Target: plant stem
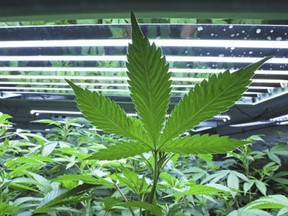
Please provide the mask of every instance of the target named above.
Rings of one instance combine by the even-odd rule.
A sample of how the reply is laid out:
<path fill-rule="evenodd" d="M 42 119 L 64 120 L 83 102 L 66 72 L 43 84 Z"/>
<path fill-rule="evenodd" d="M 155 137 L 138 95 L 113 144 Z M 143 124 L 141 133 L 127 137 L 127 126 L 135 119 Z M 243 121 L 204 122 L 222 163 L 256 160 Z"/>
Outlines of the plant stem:
<path fill-rule="evenodd" d="M 121 190 L 118 186 L 116 182 L 115 185 L 115 186 L 118 191 L 126 203 L 127 201 L 128 203 L 128 200 Z M 135 215 L 132 208 L 130 206 L 129 209 L 131 213 L 132 216 L 136 216 Z"/>
<path fill-rule="evenodd" d="M 90 216 L 90 209 L 91 203 L 91 199 L 89 199 L 86 204 L 86 214 L 84 215 L 89 216 Z"/>
<path fill-rule="evenodd" d="M 153 151 L 154 161 L 153 178 L 153 183 L 151 191 L 149 194 L 147 202 L 150 204 L 153 204 L 155 200 L 154 199 L 156 195 L 156 190 L 159 178 L 160 173 L 160 169 L 161 167 L 159 166 L 159 162 L 158 153 L 156 150 L 154 153 Z M 148 211 L 147 210 L 145 216 L 150 216 L 150 212 Z"/>

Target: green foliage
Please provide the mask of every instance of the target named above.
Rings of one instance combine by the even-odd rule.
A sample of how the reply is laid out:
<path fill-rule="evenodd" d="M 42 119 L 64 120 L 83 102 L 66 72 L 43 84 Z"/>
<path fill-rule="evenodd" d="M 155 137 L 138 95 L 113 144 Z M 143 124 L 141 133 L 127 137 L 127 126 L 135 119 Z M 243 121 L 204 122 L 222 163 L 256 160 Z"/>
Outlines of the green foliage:
<path fill-rule="evenodd" d="M 144 37 L 138 25 L 135 17 L 133 13 L 131 13 L 132 33 L 132 44 L 129 44 L 127 59 L 127 63 L 126 65 L 128 70 L 127 74 L 129 78 L 129 88 L 131 93 L 131 97 L 133 101 L 138 115 L 142 123 L 152 140 L 152 145 L 155 149 L 159 141 L 160 133 L 162 130 L 166 113 L 168 108 L 172 82 L 168 64 L 160 49 L 154 43 L 151 45 L 147 37 Z"/>
<path fill-rule="evenodd" d="M 6 142 L 9 147 L 5 150 L 1 160 L 4 161 L 0 174 L 0 200 L 2 211 L 12 215 L 55 214 L 80 215 L 133 215 L 140 215 L 144 212 L 155 215 L 239 215 L 287 215 L 287 207 L 285 203 L 287 188 L 287 171 L 283 170 L 285 153 L 281 151 L 280 163 L 276 163 L 268 156 L 270 151 L 277 149 L 282 149 L 282 143 L 261 152 L 252 150 L 250 145 L 245 145 L 228 154 L 221 162 L 212 160 L 211 155 L 189 156 L 185 154 L 171 156 L 159 175 L 156 194 L 160 204 L 154 203 L 147 203 L 146 198 L 151 191 L 152 178 L 148 167 L 155 161 L 152 153 L 145 153 L 141 156 L 136 156 L 116 161 L 96 160 L 85 160 L 89 155 L 98 154 L 98 150 L 120 145 L 118 141 L 125 142 L 124 138 L 96 134 L 80 125 L 66 121 L 53 124 L 58 128 L 67 128 L 69 132 L 64 141 L 60 131 L 52 129 L 53 134 L 39 135 L 45 143 L 41 144 L 26 131 L 24 136 L 15 140 L 2 141 L 1 146 Z M 43 156 L 43 150 L 52 143 L 58 143 L 47 156 Z M 268 197 L 260 197 L 266 193 Z M 261 161 L 263 165 L 257 165 Z M 27 149 L 34 149 L 28 152 Z"/>
<path fill-rule="evenodd" d="M 226 110 L 236 102 L 242 95 L 250 83 L 255 70 L 270 58 L 266 58 L 254 64 L 252 64 L 231 74 L 228 70 L 218 75 L 211 76 L 208 81 L 204 80 L 200 85 L 196 85 L 194 89 L 189 91 L 175 107 L 165 124 L 165 118 L 168 108 L 171 90 L 171 73 L 169 73 L 169 67 L 164 56 L 159 48 L 149 42 L 148 38 L 143 35 L 135 17 L 131 12 L 132 34 L 132 44 L 129 45 L 127 57 L 128 80 L 130 92 L 139 120 L 127 117 L 125 112 L 121 107 L 111 100 L 96 92 L 80 88 L 70 81 L 66 80 L 73 90 L 76 96 L 76 101 L 79 108 L 86 118 L 95 126 L 99 129 L 135 140 L 110 146 L 105 149 L 101 149 L 87 159 L 113 160 L 141 154 L 151 151 L 153 156 L 152 161 L 145 161 L 147 165 L 152 171 L 153 181 L 150 193 L 144 198 L 149 204 L 153 204 L 157 203 L 157 185 L 161 171 L 170 158 L 169 153 L 200 154 L 223 153 L 234 149 L 249 142 L 233 140 L 227 137 L 211 136 L 206 135 L 180 138 L 178 136 L 202 122 Z M 238 176 L 230 174 L 229 179 L 235 180 Z M 136 190 L 133 185 L 127 185 L 132 189 Z M 145 215 L 151 215 L 147 211 Z M 130 171 L 125 170 L 126 174 Z"/>
<path fill-rule="evenodd" d="M 119 143 L 116 145 L 111 145 L 106 148 L 107 149 L 102 149 L 86 159 L 90 160 L 92 159 L 103 160 L 112 160 L 124 158 L 137 155 L 142 154 L 151 150 L 148 147 L 144 146 L 142 146 L 140 142 L 126 142 L 119 144 Z M 129 151 L 126 150 L 129 149 Z"/>
<path fill-rule="evenodd" d="M 180 136 L 184 132 L 191 129 L 200 123 L 226 110 L 238 100 L 249 84 L 254 71 L 268 58 L 231 74 L 228 70 L 218 76 L 214 76 L 194 87 L 175 107 L 170 116 L 166 119 L 172 83 L 168 66 L 162 52 L 143 35 L 132 13 L 132 44 L 128 45 L 127 66 L 131 96 L 139 118 L 128 117 L 123 109 L 113 101 L 96 92 L 82 89 L 67 79 L 75 94 L 77 105 L 87 119 L 99 130 L 103 130 L 113 135 L 101 134 L 89 130 L 83 125 L 78 124 L 76 119 L 59 122 L 51 120 L 40 120 L 33 122 L 51 125 L 53 133 L 43 134 L 35 134 L 22 130 L 7 133 L 8 116 L 0 115 L 1 132 L 0 155 L 0 214 L 29 215 L 101 215 L 164 215 L 168 216 L 197 215 L 270 215 L 276 211 L 280 215 L 287 213 L 286 199 L 283 194 L 288 190 L 287 171 L 279 169 L 284 165 L 282 158 L 287 156 L 287 149 L 283 144 L 261 152 L 253 151 L 248 144 L 260 137 L 246 140 L 236 140 L 225 136 L 209 135 Z M 221 162 L 214 160 L 212 154 L 224 154 L 228 151 L 232 151 Z M 257 167 L 254 163 L 265 159 L 265 164 Z M 261 198 L 262 194 L 268 197 Z"/>
<path fill-rule="evenodd" d="M 204 80 L 200 85 L 196 85 L 194 89 L 187 94 L 182 99 L 175 107 L 167 121 L 165 129 L 164 129 L 161 143 L 165 143 L 171 139 L 196 126 L 201 122 L 209 119 L 220 113 L 225 111 L 237 101 L 245 91 L 250 83 L 250 80 L 256 69 L 269 59 L 266 58 L 243 69 L 241 69 L 231 74 L 228 70 L 223 73 L 221 73 L 217 76 L 212 74 L 208 81 Z"/>
<path fill-rule="evenodd" d="M 218 154 L 225 153 L 234 149 L 240 146 L 247 144 L 248 142 L 246 141 L 231 139 L 230 138 L 225 136 L 221 137 L 217 135 L 211 135 L 213 136 L 206 135 L 200 136 L 199 134 L 195 134 L 197 135 L 191 136 L 179 137 L 168 142 L 163 146 L 159 149 L 166 152 L 168 152 L 186 154 Z"/>
<path fill-rule="evenodd" d="M 252 202 L 245 206 L 246 209 L 269 209 L 274 208 L 278 209 L 283 208 L 287 208 L 288 210 L 288 198 L 282 195 L 269 195 L 271 196 L 262 197 Z"/>
<path fill-rule="evenodd" d="M 75 85 L 71 81 L 67 80 L 68 84 L 72 87 L 76 96 L 76 101 L 80 110 L 89 121 L 98 128 L 108 132 L 113 133 L 139 141 L 143 148 L 138 154 L 147 151 L 147 147 L 156 153 L 169 141 L 171 148 L 167 150 L 171 152 L 173 139 L 187 130 L 191 129 L 202 121 L 209 119 L 232 106 L 241 96 L 251 81 L 250 80 L 256 69 L 269 59 L 269 57 L 238 71 L 231 74 L 228 70 L 217 76 L 212 76 L 208 81 L 204 80 L 200 85 L 198 85 L 186 95 L 182 99 L 172 112 L 164 128 L 164 120 L 168 109 L 171 87 L 171 75 L 168 71 L 168 66 L 164 58 L 160 49 L 156 48 L 155 44 L 150 44 L 147 38 L 142 33 L 138 25 L 134 13 L 131 14 L 132 30 L 132 42 L 129 46 L 127 57 L 127 65 L 129 81 L 129 87 L 139 120 L 133 120 L 125 115 L 125 111 L 118 105 L 114 102 L 98 93 L 83 89 Z M 230 140 L 232 146 L 227 148 L 229 140 L 215 136 L 209 137 L 210 149 L 213 149 L 212 153 L 224 152 L 247 143 Z M 187 153 L 211 153 L 198 149 Z M 109 149 L 102 150 L 106 154 L 115 150 L 114 146 L 110 152 Z M 178 141 L 179 148 L 175 145 L 175 149 L 181 149 L 182 141 Z M 203 136 L 203 142 L 208 140 L 207 136 Z M 127 144 L 120 148 L 119 151 L 123 152 L 124 148 Z M 109 159 L 118 159 L 119 155 L 114 158 L 109 156 Z M 134 146 L 132 144 L 132 151 L 136 154 Z M 222 145 L 222 141 L 225 139 L 227 140 Z M 132 154 L 127 154 L 122 157 L 129 156 Z M 209 144 L 207 147 L 202 149 L 209 149 Z M 212 148 L 212 144 L 217 143 Z"/>

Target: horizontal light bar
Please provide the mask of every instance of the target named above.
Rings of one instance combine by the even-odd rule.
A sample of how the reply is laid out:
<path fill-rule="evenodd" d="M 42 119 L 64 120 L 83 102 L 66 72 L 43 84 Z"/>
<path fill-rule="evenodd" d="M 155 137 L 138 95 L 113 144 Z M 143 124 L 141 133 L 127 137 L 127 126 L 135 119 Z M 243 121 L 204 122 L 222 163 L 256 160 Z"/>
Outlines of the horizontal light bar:
<path fill-rule="evenodd" d="M 4 91 L 13 90 L 22 90 L 37 91 L 73 91 L 73 89 L 69 88 L 59 88 L 49 87 L 51 88 L 43 87 L 0 87 L 0 90 L 6 90 Z M 125 92 L 129 93 L 131 91 L 128 89 L 89 89 L 95 91 L 115 92 Z M 171 93 L 181 93 L 186 94 L 190 91 L 188 90 L 172 90 Z M 243 94 L 248 95 L 260 94 L 257 92 L 246 92 Z M 20 92 L 22 91 L 18 91 Z M 45 92 L 47 93 L 49 92 Z"/>
<path fill-rule="evenodd" d="M 288 121 L 288 114 L 280 116 L 273 118 L 269 119 L 269 120 L 274 122 L 283 121 Z"/>
<path fill-rule="evenodd" d="M 68 83 L 62 82 L 64 83 L 42 82 L 11 82 L 7 81 L 9 82 L 0 82 L 0 85 L 34 85 L 53 86 L 68 86 Z M 128 84 L 118 83 L 75 83 L 76 85 L 81 86 L 81 85 L 86 86 L 115 86 L 126 87 L 130 86 Z M 249 89 L 272 90 L 276 87 L 262 86 L 248 86 Z M 172 83 L 172 87 L 177 88 L 193 88 L 196 86 L 194 85 L 173 85 Z"/>
<path fill-rule="evenodd" d="M 0 67 L 0 71 L 17 71 L 38 72 L 125 72 L 128 70 L 124 67 L 118 67 L 114 68 L 110 67 L 102 67 L 104 68 L 98 67 Z M 171 68 L 169 71 L 173 73 L 213 73 L 217 74 L 225 71 L 227 69 L 200 69 L 180 68 Z M 254 74 L 264 75 L 288 75 L 288 71 L 284 70 L 258 70 L 254 72 L 256 73 Z M 230 70 L 231 72 L 235 72 L 237 70 Z"/>
<path fill-rule="evenodd" d="M 53 55 L 49 56 L 45 56 L 39 55 L 41 56 L 0 56 L 0 61 L 125 61 L 127 60 L 126 56 L 109 55 L 101 56 L 94 56 L 90 55 L 82 56 L 59 56 Z M 208 56 L 166 56 L 167 61 L 172 62 L 212 62 L 243 63 L 253 63 L 261 60 L 264 58 L 252 57 L 220 57 L 214 56 L 216 57 Z M 272 58 L 265 63 L 282 64 L 288 64 L 288 58 Z"/>
<path fill-rule="evenodd" d="M 192 56 L 194 57 L 188 56 L 167 56 L 166 59 L 171 62 L 215 62 L 220 63 L 224 62 L 231 63 L 254 63 L 259 61 L 263 59 L 264 58 L 252 57 L 220 57 L 204 56 L 198 57 L 200 56 Z M 272 58 L 265 62 L 265 63 L 282 64 L 288 64 L 288 58 Z"/>
<path fill-rule="evenodd" d="M 39 79 L 43 80 L 47 79 L 62 80 L 66 79 L 77 80 L 106 80 L 123 81 L 127 81 L 128 79 L 127 77 L 113 76 L 60 76 L 50 75 L 52 76 L 47 75 L 43 76 L 45 75 L 0 75 L 0 79 Z"/>
<path fill-rule="evenodd" d="M 62 114 L 77 115 L 81 115 L 82 113 L 78 111 L 62 111 L 56 110 L 58 111 L 54 110 L 32 110 L 31 109 L 30 114 L 34 115 L 32 114 L 38 114 L 42 113 L 43 114 Z"/>
<path fill-rule="evenodd" d="M 33 75 L 0 75 L 0 79 L 42 79 L 40 80 L 48 79 L 61 80 L 65 79 L 78 80 L 110 80 L 123 81 L 127 81 L 128 79 L 128 77 L 112 76 L 53 76 Z M 171 80 L 174 81 L 185 81 L 196 82 L 200 82 L 205 78 L 188 78 L 172 77 Z"/>
<path fill-rule="evenodd" d="M 272 118 L 266 121 L 260 121 L 250 122 L 242 123 L 238 124 L 230 125 L 230 127 L 243 127 L 254 126 L 268 124 L 276 123 L 280 125 L 285 125 L 288 120 L 288 114 L 284 115 L 278 117 Z M 283 123 L 285 124 L 280 124 Z"/>
<path fill-rule="evenodd" d="M 46 82 L 0 82 L 0 85 L 30 85 L 53 86 L 68 86 L 68 83 L 62 82 L 64 83 Z M 90 87 L 97 86 L 113 86 L 126 87 L 130 86 L 128 84 L 118 83 L 73 83 L 79 86 L 83 85 L 84 86 L 92 86 Z M 177 87 L 182 87 L 185 85 L 180 85 Z M 191 87 L 191 85 L 188 86 Z"/>
<path fill-rule="evenodd" d="M 37 72 L 61 72 L 125 72 L 128 70 L 124 67 L 0 67 L 0 71 L 18 71 Z"/>
<path fill-rule="evenodd" d="M 273 122 L 267 121 L 256 121 L 254 122 L 249 122 L 237 124 L 233 124 L 229 126 L 231 127 L 248 127 L 261 125 L 270 124 Z"/>
<path fill-rule="evenodd" d="M 258 48 L 265 49 L 263 48 L 282 49 L 287 49 L 288 45 L 287 41 L 257 40 L 213 40 L 191 39 L 158 39 L 149 41 L 154 42 L 156 45 L 162 47 L 222 47 L 245 48 Z M 20 41 L 0 41 L 0 48 L 20 48 L 49 47 L 111 47 L 126 47 L 132 41 L 128 39 L 90 39 L 86 40 L 80 39 L 78 40 L 42 40 Z"/>
<path fill-rule="evenodd" d="M 61 83 L 43 82 L 0 82 L 0 85 L 35 85 L 52 86 L 68 86 L 68 83 Z M 73 83 L 79 86 L 83 85 L 84 86 L 114 86 L 125 87 L 129 87 L 129 85 L 128 84 L 118 83 L 120 84 L 114 83 Z M 193 88 L 196 86 L 194 85 L 172 85 L 172 88 Z"/>
<path fill-rule="evenodd" d="M 51 88 L 43 87 L 0 87 L 0 89 L 5 90 L 35 90 L 52 91 L 73 91 L 73 89 L 69 88 L 59 88 L 49 87 Z M 113 92 L 114 91 L 125 92 L 129 92 L 129 90 L 127 89 L 94 89 L 92 90 L 99 91 L 109 91 Z"/>
<path fill-rule="evenodd" d="M 276 123 L 279 125 L 288 125 L 288 121 L 285 121 L 281 122 Z"/>
<path fill-rule="evenodd" d="M 257 105 L 269 100 L 285 95 L 288 95 L 288 91 L 286 90 L 282 90 L 284 91 L 274 93 L 274 94 L 271 95 L 273 96 L 269 96 L 260 98 L 255 98 L 258 100 L 255 102 L 253 102 L 253 105 Z M 285 83 L 288 84 L 288 82 Z"/>
<path fill-rule="evenodd" d="M 39 79 L 43 80 L 47 79 L 62 80 L 66 79 L 77 80 L 108 80 L 123 81 L 127 81 L 128 79 L 127 77 L 117 76 L 57 76 L 29 75 L 0 75 L 0 79 Z M 288 83 L 288 80 L 274 79 L 252 79 L 252 82 L 255 83 Z M 172 77 L 171 80 L 174 81 L 181 81 L 196 82 L 200 82 L 208 78 L 200 78 L 180 77 Z"/>
<path fill-rule="evenodd" d="M 82 115 L 82 113 L 78 111 L 70 111 L 54 110 L 31 110 L 30 113 L 31 115 L 38 114 L 61 114 L 78 115 Z M 212 117 L 217 120 L 218 119 L 224 120 L 223 119 L 229 120 L 231 119 L 230 116 L 226 115 L 219 115 Z M 127 116 L 136 117 L 137 115 L 137 113 L 126 113 Z M 164 116 L 168 117 L 171 116 L 169 115 L 171 114 L 168 114 Z"/>

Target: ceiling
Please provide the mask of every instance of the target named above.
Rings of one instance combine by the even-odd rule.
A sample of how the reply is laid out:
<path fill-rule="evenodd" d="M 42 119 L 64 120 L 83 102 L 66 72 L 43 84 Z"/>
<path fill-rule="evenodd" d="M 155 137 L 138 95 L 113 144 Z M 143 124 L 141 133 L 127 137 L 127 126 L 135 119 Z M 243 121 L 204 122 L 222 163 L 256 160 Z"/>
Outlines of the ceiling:
<path fill-rule="evenodd" d="M 119 9 L 115 9 L 116 2 L 110 1 L 106 4 L 98 2 L 98 7 L 103 9 L 92 22 L 86 21 L 77 22 L 77 19 L 91 18 L 92 13 L 91 9 L 96 7 L 95 2 L 83 1 L 78 8 L 70 2 L 64 9 L 64 1 L 57 4 L 53 1 L 44 1 L 40 4 L 29 0 L 26 5 L 17 2 L 16 11 L 11 9 L 13 0 L 1 5 L 7 10 L 1 14 L 2 25 L 0 32 L 0 112 L 11 114 L 16 125 L 25 129 L 36 129 L 40 126 L 29 122 L 43 117 L 61 120 L 67 117 L 81 116 L 75 105 L 73 93 L 63 78 L 70 79 L 83 87 L 98 91 L 119 103 L 128 113 L 133 115 L 135 111 L 130 99 L 125 66 L 127 47 L 130 40 L 130 28 L 124 19 L 129 13 L 127 1 L 120 4 L 118 0 Z M 189 10 L 186 2 L 179 1 L 173 14 L 172 8 L 176 1 L 168 2 L 162 10 L 158 0 L 155 5 L 148 1 L 145 7 L 140 9 L 138 4 L 132 4 L 130 10 L 134 8 L 139 10 L 142 31 L 162 49 L 167 58 L 172 74 L 173 87 L 172 89 L 171 108 L 180 100 L 182 96 L 203 80 L 228 68 L 234 71 L 267 56 L 274 56 L 256 72 L 251 84 L 236 105 L 225 113 L 199 125 L 192 132 L 209 131 L 224 134 L 235 134 L 261 127 L 266 127 L 286 125 L 288 110 L 288 16 L 279 5 L 263 1 L 261 6 L 255 4 L 245 7 L 234 1 L 224 1 L 215 8 L 215 1 L 209 1 L 205 4 L 194 1 L 194 7 Z M 27 25 L 27 21 L 35 21 L 36 17 L 45 20 L 60 18 L 67 21 L 44 25 L 35 24 Z M 109 21 L 101 19 L 110 17 L 122 17 Z M 75 15 L 73 21 L 69 20 L 72 15 Z M 29 13 L 25 12 L 31 5 Z M 153 18 L 158 13 L 159 18 Z M 202 14 L 196 12 L 203 10 Z M 236 11 L 232 16 L 232 11 Z"/>

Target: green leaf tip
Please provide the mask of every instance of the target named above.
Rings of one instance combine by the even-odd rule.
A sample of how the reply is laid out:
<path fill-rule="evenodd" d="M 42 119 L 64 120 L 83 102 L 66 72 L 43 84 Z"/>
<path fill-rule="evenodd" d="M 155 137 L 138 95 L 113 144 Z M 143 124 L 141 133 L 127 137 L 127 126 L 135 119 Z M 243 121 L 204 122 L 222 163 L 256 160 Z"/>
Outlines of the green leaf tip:
<path fill-rule="evenodd" d="M 72 82 L 72 81 L 68 79 L 64 79 L 69 85 L 73 90 L 75 93 L 76 89 L 77 89 L 81 88 L 79 87 Z"/>
<path fill-rule="evenodd" d="M 127 72 L 130 94 L 134 104 L 135 108 L 140 120 L 151 139 L 154 147 L 156 146 L 164 124 L 170 100 L 172 80 L 171 79 L 171 74 L 169 71 L 169 67 L 163 54 L 160 48 L 157 47 L 154 43 L 150 45 L 148 38 L 144 37 L 137 23 L 137 21 L 133 13 L 131 13 L 132 33 L 132 44 L 129 45 L 128 50 L 126 68 L 127 66 Z"/>
<path fill-rule="evenodd" d="M 131 17 L 132 33 L 132 41 L 137 40 L 138 40 L 144 37 L 144 36 L 138 23 L 135 15 L 131 10 Z"/>

